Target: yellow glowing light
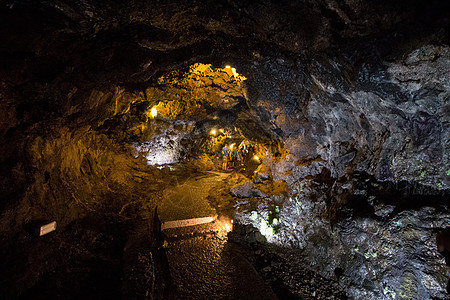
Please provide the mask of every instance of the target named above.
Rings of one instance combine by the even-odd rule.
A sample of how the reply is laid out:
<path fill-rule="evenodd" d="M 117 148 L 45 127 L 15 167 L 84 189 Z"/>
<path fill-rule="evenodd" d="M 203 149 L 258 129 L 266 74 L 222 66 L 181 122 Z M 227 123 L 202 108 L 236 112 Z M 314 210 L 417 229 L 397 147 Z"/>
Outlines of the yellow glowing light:
<path fill-rule="evenodd" d="M 254 158 L 255 160 L 259 160 L 259 157 L 255 155 Z"/>
<path fill-rule="evenodd" d="M 232 68 L 232 71 L 235 78 L 238 76 L 238 73 L 237 73 L 235 68 Z"/>
<path fill-rule="evenodd" d="M 235 144 L 234 143 L 230 145 L 230 150 L 232 150 Z"/>
<path fill-rule="evenodd" d="M 224 133 L 224 130 L 223 129 L 219 129 L 219 132 Z"/>
<path fill-rule="evenodd" d="M 227 217 L 223 216 L 219 216 L 218 219 L 218 229 L 221 231 L 229 232 L 233 230 L 233 220 Z"/>
<path fill-rule="evenodd" d="M 226 65 L 224 69 L 225 71 L 229 76 L 233 76 L 234 78 L 237 82 L 239 85 L 239 82 L 246 80 L 246 77 L 237 73 L 237 72 L 236 68 L 229 66 L 231 65 Z"/>
<path fill-rule="evenodd" d="M 210 133 L 212 134 L 210 135 L 216 135 L 216 130 L 214 129 L 212 129 Z"/>
<path fill-rule="evenodd" d="M 154 119 L 157 115 L 157 111 L 156 107 L 153 107 L 151 110 L 151 115 Z"/>

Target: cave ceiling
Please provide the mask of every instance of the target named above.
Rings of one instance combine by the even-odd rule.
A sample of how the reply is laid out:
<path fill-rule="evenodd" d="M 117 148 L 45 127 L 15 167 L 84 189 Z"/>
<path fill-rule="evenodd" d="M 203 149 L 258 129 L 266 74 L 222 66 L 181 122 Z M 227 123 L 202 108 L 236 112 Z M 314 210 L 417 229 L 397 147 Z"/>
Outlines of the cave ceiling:
<path fill-rule="evenodd" d="M 377 65 L 382 59 L 395 60 L 420 44 L 448 41 L 448 20 L 445 13 L 446 5 L 441 1 L 373 1 L 367 2 L 337 1 L 75 1 L 7 1 L 1 6 L 2 68 L 2 118 L 1 135 L 12 135 L 16 129 L 22 130 L 36 123 L 64 118 L 71 125 L 89 124 L 95 128 L 116 115 L 126 113 L 132 103 L 138 101 L 139 94 L 157 85 L 162 76 L 174 71 L 184 74 L 196 63 L 212 64 L 212 68 L 222 68 L 226 65 L 231 65 L 247 78 L 245 89 L 248 107 L 252 113 L 246 118 L 257 120 L 258 126 L 268 128 L 265 132 L 252 126 L 259 134 L 277 138 L 288 135 L 310 121 L 306 116 L 305 107 L 312 97 L 315 85 L 312 78 L 323 76 L 346 89 L 357 84 L 358 69 L 367 64 Z M 281 98 L 286 102 L 286 112 L 294 118 L 288 128 L 282 129 L 270 113 L 279 109 L 276 98 Z M 115 101 L 113 112 L 97 110 L 104 105 L 109 106 L 118 89 L 131 96 L 121 97 L 122 103 Z M 337 65 L 343 81 L 334 78 L 330 59 Z M 232 119 L 239 118 L 231 111 Z"/>
<path fill-rule="evenodd" d="M 5 91 L 20 96 L 23 102 L 16 110 L 25 119 L 41 119 L 64 113 L 68 102 L 83 101 L 91 89 L 110 89 L 116 86 L 122 86 L 132 91 L 143 90 L 154 83 L 161 75 L 174 70 L 185 69 L 197 62 L 213 64 L 216 68 L 229 64 L 236 66 L 241 73 L 247 76 L 256 72 L 265 72 L 260 68 L 252 68 L 253 63 L 267 65 L 271 60 L 284 59 L 306 62 L 304 57 L 325 60 L 338 51 L 350 56 L 351 64 L 348 72 L 370 56 L 396 57 L 404 54 L 406 49 L 412 49 L 417 44 L 448 39 L 448 31 L 445 15 L 445 4 L 441 1 L 372 1 L 368 2 L 336 1 L 109 1 L 76 1 L 72 2 L 56 1 L 8 1 L 1 7 L 2 65 L 2 84 Z M 356 58 L 352 50 L 372 48 Z M 282 74 L 271 74 L 276 77 Z"/>

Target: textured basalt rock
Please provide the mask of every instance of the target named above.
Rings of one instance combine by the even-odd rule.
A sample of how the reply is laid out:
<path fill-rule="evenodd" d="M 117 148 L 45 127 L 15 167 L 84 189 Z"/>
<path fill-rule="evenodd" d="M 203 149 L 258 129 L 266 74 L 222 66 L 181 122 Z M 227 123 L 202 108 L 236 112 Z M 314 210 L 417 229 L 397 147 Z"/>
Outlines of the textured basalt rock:
<path fill-rule="evenodd" d="M 428 45 L 408 53 L 403 63 L 390 63 L 379 58 L 370 67 L 379 71 L 371 70 L 370 77 L 363 75 L 369 72 L 366 66 L 353 71 L 359 74 L 353 86 L 345 83 L 345 68 L 350 67 L 330 57 L 326 66 L 316 61 L 307 62 L 308 68 L 295 66 L 287 61 L 270 63 L 270 68 L 283 74 L 294 73 L 284 79 L 279 77 L 275 80 L 258 72 L 256 65 L 249 79 L 257 83 L 259 94 L 255 104 L 261 115 L 266 115 L 272 129 L 277 132 L 293 156 L 288 158 L 293 172 L 306 166 L 295 167 L 295 160 L 321 160 L 321 162 L 312 164 L 316 170 L 318 164 L 330 170 L 332 176 L 338 178 L 354 171 L 364 171 L 374 175 L 381 180 L 412 180 L 442 188 L 448 186 L 448 117 L 447 110 L 449 63 L 448 47 L 436 47 Z M 307 99 L 297 96 L 282 96 L 281 90 L 290 85 L 299 90 L 299 95 L 305 95 Z M 424 53 L 419 63 L 417 61 L 413 72 L 408 62 L 416 60 L 418 53 Z M 275 84 L 274 88 L 267 89 L 269 80 Z M 313 68 L 327 70 L 324 72 L 316 72 Z M 302 85 L 295 84 L 294 80 L 306 83 Z M 301 76 L 302 80 L 298 80 L 295 76 Z"/>
<path fill-rule="evenodd" d="M 268 241 L 281 245 L 298 247 L 310 265 L 324 275 L 333 278 L 336 269 L 344 270 L 340 283 L 351 287 L 346 291 L 355 298 L 444 298 L 449 274 L 434 242 L 437 230 L 448 225 L 449 148 L 448 143 L 448 79 L 450 66 L 447 46 L 426 45 L 405 54 L 403 61 L 392 63 L 376 58 L 368 70 L 366 65 L 355 71 L 357 75 L 353 84 L 345 83 L 345 69 L 335 62 L 331 69 L 316 61 L 311 64 L 321 68 L 322 72 L 308 70 L 301 73 L 305 81 L 304 92 L 312 95 L 307 102 L 297 102 L 296 111 L 305 120 L 299 125 L 300 117 L 290 119 L 288 111 L 295 113 L 288 101 L 283 106 L 267 99 L 287 99 L 279 95 L 272 95 L 278 88 L 263 93 L 267 80 L 259 86 L 258 106 L 271 120 L 272 128 L 277 130 L 291 154 L 280 161 L 267 156 L 263 163 L 270 168 L 274 179 L 283 179 L 289 184 L 292 195 L 281 210 L 277 234 L 267 230 L 268 224 L 262 221 L 268 208 L 260 208 L 257 219 L 253 221 L 251 212 L 240 221 L 246 224 L 250 223 L 264 232 L 269 232 Z M 397 183 L 403 182 L 403 195 L 396 198 L 388 193 L 375 196 L 348 181 L 357 172 L 367 172 L 378 180 Z M 350 202 L 364 215 L 352 214 L 342 219 L 342 213 Z M 281 60 L 271 64 L 271 68 L 285 70 Z M 327 72 L 333 72 L 333 77 L 327 76 Z M 283 81 L 279 80 L 277 86 L 281 87 Z M 250 75 L 249 80 L 258 80 Z M 425 269 L 417 266 L 428 265 Z M 378 185 L 382 191 L 385 186 Z M 327 181 L 322 181 L 324 174 Z"/>
<path fill-rule="evenodd" d="M 230 189 L 230 193 L 235 197 L 241 198 L 260 197 L 265 197 L 267 196 L 260 191 L 260 190 L 256 189 L 252 182 L 248 182 L 233 187 Z"/>

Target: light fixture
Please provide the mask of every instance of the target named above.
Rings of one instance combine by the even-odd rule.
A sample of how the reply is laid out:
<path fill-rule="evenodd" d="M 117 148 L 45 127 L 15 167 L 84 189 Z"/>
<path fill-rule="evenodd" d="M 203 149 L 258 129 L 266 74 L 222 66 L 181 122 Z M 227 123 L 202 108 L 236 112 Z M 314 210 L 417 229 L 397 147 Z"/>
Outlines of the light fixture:
<path fill-rule="evenodd" d="M 232 67 L 230 65 L 226 65 L 226 66 L 224 67 L 228 69 Z"/>
<path fill-rule="evenodd" d="M 255 155 L 254 158 L 255 160 L 259 160 L 259 157 Z"/>
<path fill-rule="evenodd" d="M 235 68 L 232 68 L 232 71 L 235 78 L 238 76 L 238 75 Z"/>
<path fill-rule="evenodd" d="M 214 129 L 212 129 L 210 133 L 212 135 L 216 135 L 216 130 Z"/>
<path fill-rule="evenodd" d="M 157 115 L 157 111 L 156 107 L 153 107 L 151 110 L 151 115 L 154 119 Z"/>

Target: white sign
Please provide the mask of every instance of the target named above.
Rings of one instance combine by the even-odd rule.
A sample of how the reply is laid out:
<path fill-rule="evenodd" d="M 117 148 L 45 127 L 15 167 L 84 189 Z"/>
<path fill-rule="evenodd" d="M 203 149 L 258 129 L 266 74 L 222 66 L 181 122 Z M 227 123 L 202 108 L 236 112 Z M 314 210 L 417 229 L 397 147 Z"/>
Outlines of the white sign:
<path fill-rule="evenodd" d="M 56 221 L 54 221 L 50 223 L 40 227 L 40 236 L 42 236 L 46 234 L 55 230 L 56 230 Z"/>

